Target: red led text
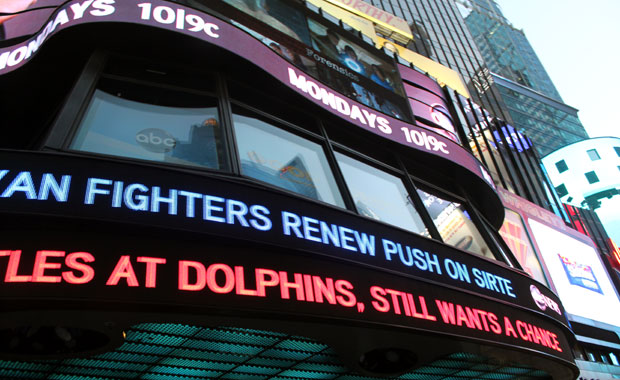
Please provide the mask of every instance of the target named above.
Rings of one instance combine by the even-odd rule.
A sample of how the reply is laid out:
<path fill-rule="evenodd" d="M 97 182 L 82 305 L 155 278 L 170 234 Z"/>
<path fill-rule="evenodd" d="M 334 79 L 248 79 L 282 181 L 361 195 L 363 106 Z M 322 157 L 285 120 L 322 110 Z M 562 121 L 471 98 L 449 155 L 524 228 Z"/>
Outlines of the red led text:
<path fill-rule="evenodd" d="M 127 255 L 121 256 L 114 269 L 107 280 L 106 285 L 111 286 L 117 285 L 121 280 L 125 280 L 128 286 L 133 287 L 137 287 L 140 285 L 129 256 Z M 157 264 L 166 264 L 166 259 L 154 257 L 137 257 L 136 262 L 145 264 L 146 270 L 144 286 L 148 288 L 156 288 Z"/>
<path fill-rule="evenodd" d="M 298 301 L 335 304 L 346 307 L 352 307 L 357 304 L 356 297 L 352 291 L 354 287 L 349 281 L 345 280 L 306 274 L 288 272 L 262 268 L 255 268 L 252 272 L 246 273 L 246 269 L 242 266 L 231 266 L 220 263 L 211 264 L 207 268 L 201 262 L 191 261 L 179 261 L 179 268 L 178 289 L 189 291 L 200 291 L 206 288 L 212 292 L 220 294 L 234 293 L 238 295 L 258 297 L 266 297 L 268 292 L 277 292 L 282 300 L 294 298 Z M 245 279 L 248 274 L 253 275 L 253 279 Z"/>
<path fill-rule="evenodd" d="M 422 296 L 418 296 L 416 300 L 413 294 L 396 290 L 383 288 L 378 286 L 371 286 L 370 291 L 371 295 L 374 300 L 371 303 L 375 310 L 383 313 L 392 312 L 399 315 L 403 314 L 408 317 L 423 319 L 431 321 L 435 321 L 438 319 L 434 316 L 429 314 L 425 298 Z"/>
<path fill-rule="evenodd" d="M 73 252 L 68 254 L 64 251 L 42 250 L 37 251 L 32 269 L 23 268 L 20 265 L 22 250 L 0 250 L 0 257 L 8 257 L 6 272 L 4 279 L 5 283 L 25 282 L 42 283 L 55 283 L 66 282 L 72 284 L 84 284 L 89 282 L 94 278 L 95 272 L 93 268 L 87 264 L 95 261 L 94 256 L 87 252 Z"/>
<path fill-rule="evenodd" d="M 439 300 L 434 300 L 437 306 L 441 315 L 442 320 L 444 323 L 458 326 L 464 326 L 468 328 L 487 332 L 491 331 L 495 334 L 502 334 L 502 329 L 498 321 L 498 317 L 493 313 L 486 311 Z"/>
<path fill-rule="evenodd" d="M 563 351 L 557 338 L 556 334 L 532 324 L 518 320 L 514 324 L 505 316 L 506 335 L 526 341 L 541 345 L 552 349 L 559 352 Z"/>

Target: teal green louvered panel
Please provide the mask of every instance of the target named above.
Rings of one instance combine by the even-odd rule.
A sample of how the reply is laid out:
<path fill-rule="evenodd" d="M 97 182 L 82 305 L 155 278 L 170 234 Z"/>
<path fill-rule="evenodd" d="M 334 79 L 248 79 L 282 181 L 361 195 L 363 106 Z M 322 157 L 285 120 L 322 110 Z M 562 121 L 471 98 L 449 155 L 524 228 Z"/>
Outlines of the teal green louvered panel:
<path fill-rule="evenodd" d="M 294 360 L 289 360 L 272 358 L 259 356 L 251 359 L 246 363 L 248 364 L 260 366 L 271 366 L 283 368 L 287 368 L 293 365 L 297 362 Z"/>
<path fill-rule="evenodd" d="M 163 365 L 174 365 L 188 368 L 205 369 L 222 372 L 227 371 L 235 367 L 236 363 L 219 362 L 215 361 L 197 360 L 174 357 L 168 357 L 161 360 L 158 364 Z"/>
<path fill-rule="evenodd" d="M 498 364 L 483 356 L 467 353 L 453 354 L 396 377 L 374 377 L 351 373 L 340 361 L 335 351 L 326 345 L 308 338 L 287 335 L 275 332 L 229 327 L 208 328 L 178 324 L 164 324 L 148 323 L 135 326 L 127 331 L 127 338 L 123 344 L 113 351 L 86 358 L 44 361 L 40 360 L 0 361 L 0 379 L 99 380 L 137 379 L 150 380 L 201 380 L 208 379 L 231 380 L 380 380 L 391 379 L 414 380 L 471 380 L 475 379 L 506 380 L 549 380 L 548 375 L 542 371 L 518 366 L 513 363 Z"/>
<path fill-rule="evenodd" d="M 232 372 L 239 373 L 247 373 L 257 375 L 274 375 L 280 372 L 283 368 L 275 367 L 270 367 L 251 365 L 244 365 L 237 366 Z"/>
<path fill-rule="evenodd" d="M 135 330 L 139 330 L 152 332 L 169 335 L 173 335 L 185 337 L 190 337 L 203 329 L 199 327 L 195 326 L 191 326 L 178 324 L 167 324 L 148 323 L 144 324 L 141 324 L 133 327 Z"/>
<path fill-rule="evenodd" d="M 277 343 L 281 340 L 281 337 L 277 336 L 253 334 L 245 332 L 233 330 L 215 329 L 205 329 L 196 335 L 196 338 L 211 340 L 219 340 L 234 343 L 250 344 L 251 345 L 264 347 L 273 345 Z"/>

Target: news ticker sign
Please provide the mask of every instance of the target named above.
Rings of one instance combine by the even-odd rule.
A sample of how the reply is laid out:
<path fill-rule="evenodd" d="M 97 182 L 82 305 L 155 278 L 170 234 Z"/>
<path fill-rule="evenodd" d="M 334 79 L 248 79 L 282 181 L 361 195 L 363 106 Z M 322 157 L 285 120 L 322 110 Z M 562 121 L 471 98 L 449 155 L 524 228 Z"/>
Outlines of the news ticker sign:
<path fill-rule="evenodd" d="M 0 213 L 47 215 L 135 224 L 208 234 L 214 236 L 256 242 L 306 252 L 398 272 L 405 276 L 431 281 L 466 292 L 544 314 L 566 325 L 566 318 L 560 307 L 541 307 L 541 298 L 559 306 L 559 300 L 551 291 L 525 275 L 484 258 L 470 254 L 409 232 L 354 215 L 344 210 L 291 196 L 279 191 L 270 191 L 254 187 L 246 182 L 181 173 L 171 170 L 45 153 L 4 152 L 0 152 Z M 539 289 L 540 295 L 531 291 L 532 284 Z"/>
<path fill-rule="evenodd" d="M 572 361 L 567 329 L 554 321 L 541 315 L 456 290 L 439 288 L 435 285 L 347 263 L 328 262 L 324 259 L 291 255 L 285 250 L 266 249 L 253 245 L 218 244 L 207 240 L 194 244 L 150 234 L 136 234 L 130 239 L 110 239 L 108 230 L 102 233 L 51 233 L 25 230 L 0 240 L 0 296 L 6 312 L 11 310 L 13 300 L 23 306 L 25 300 L 32 302 L 37 309 L 62 309 L 78 303 L 84 308 L 97 307 L 112 311 L 126 312 L 127 304 L 139 304 L 150 312 L 167 313 L 191 312 L 212 314 L 216 310 L 221 315 L 257 315 L 253 312 L 277 314 L 290 318 L 296 315 L 328 321 L 354 321 L 368 327 L 387 325 L 428 333 L 446 334 L 452 337 L 511 348 L 532 350 L 568 361 Z"/>
<path fill-rule="evenodd" d="M 454 141 L 429 130 L 390 117 L 351 99 L 318 82 L 293 66 L 264 44 L 240 29 L 210 15 L 178 4 L 164 1 L 154 1 L 144 2 L 136 0 L 117 2 L 113 0 L 73 0 L 59 6 L 39 33 L 18 44 L 0 49 L 0 75 L 13 71 L 28 62 L 37 52 L 49 37 L 62 30 L 75 26 L 92 23 L 107 22 L 139 24 L 168 30 L 190 36 L 225 49 L 254 63 L 292 89 L 314 103 L 357 127 L 414 149 L 435 155 L 457 163 L 483 180 L 492 187 L 494 186 L 487 171 L 477 159 Z"/>

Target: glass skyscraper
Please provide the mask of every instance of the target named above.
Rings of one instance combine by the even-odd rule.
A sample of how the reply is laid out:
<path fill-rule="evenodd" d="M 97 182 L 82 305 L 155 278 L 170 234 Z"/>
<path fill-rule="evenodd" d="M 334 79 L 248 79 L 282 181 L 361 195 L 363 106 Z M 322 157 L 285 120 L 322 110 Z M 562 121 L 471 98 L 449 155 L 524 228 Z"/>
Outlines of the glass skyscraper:
<path fill-rule="evenodd" d="M 510 115 L 510 120 L 518 130 L 524 131 L 534 142 L 539 154 L 543 156 L 568 144 L 588 138 L 586 131 L 578 118 L 576 109 L 565 104 L 534 51 L 522 30 L 514 28 L 503 15 L 495 0 L 456 0 L 460 12 L 492 75 L 492 79 Z"/>
<path fill-rule="evenodd" d="M 370 0 L 369 3 L 408 21 L 410 25 L 415 39 L 406 47 L 456 71 L 461 75 L 467 84 L 475 102 L 481 104 L 495 115 L 510 122 L 510 118 L 497 90 L 493 88 L 489 70 L 481 53 L 475 43 L 454 0 Z"/>
<path fill-rule="evenodd" d="M 458 0 L 366 0 L 371 4 L 406 20 L 410 25 L 415 39 L 408 44 L 408 48 L 458 72 L 466 83 L 473 102 L 489 111 L 491 116 L 501 120 L 496 127 L 502 128 L 504 123 L 514 126 L 519 130 L 526 130 L 527 135 L 533 133 L 514 121 L 514 117 L 522 117 L 519 113 L 514 114 L 504 98 L 503 89 L 493 77 L 491 66 L 487 64 L 485 55 L 478 46 L 466 23 L 467 7 Z M 526 153 L 533 158 L 530 163 L 507 148 L 505 161 L 498 159 L 497 162 L 478 156 L 493 172 L 506 172 L 505 180 L 498 184 L 537 204 L 556 212 L 549 200 L 548 186 L 540 169 L 534 154 L 530 152 Z M 474 125 L 472 130 L 467 131 L 467 138 L 473 151 L 480 150 L 476 147 L 477 141 L 484 139 Z M 496 141 L 498 147 L 504 144 L 500 141 Z M 509 140 L 506 145 L 511 145 Z M 466 121 L 461 122 L 466 125 Z"/>

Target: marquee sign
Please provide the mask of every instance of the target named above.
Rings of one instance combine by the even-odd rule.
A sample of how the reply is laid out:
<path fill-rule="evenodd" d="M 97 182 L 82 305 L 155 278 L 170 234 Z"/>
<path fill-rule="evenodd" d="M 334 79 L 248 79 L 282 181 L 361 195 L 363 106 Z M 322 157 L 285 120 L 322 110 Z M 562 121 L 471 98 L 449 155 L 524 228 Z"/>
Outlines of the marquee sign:
<path fill-rule="evenodd" d="M 399 273 L 403 276 L 436 283 L 463 292 L 526 310 L 533 310 L 566 326 L 566 317 L 560 308 L 540 309 L 537 305 L 541 296 L 532 294 L 531 285 L 537 285 L 542 295 L 559 304 L 557 297 L 549 290 L 522 273 L 488 260 L 406 231 L 354 215 L 341 209 L 258 188 L 244 182 L 180 173 L 160 168 L 153 168 L 109 162 L 81 157 L 77 158 L 43 153 L 17 153 L 4 151 L 0 156 L 0 213 L 46 215 L 134 224 L 194 232 L 228 239 L 248 241 L 287 248 L 290 252 L 307 252 L 319 256 Z M 72 269 L 91 259 L 86 255 L 70 256 L 66 253 L 66 265 Z M 41 270 L 33 274 L 31 279 L 44 278 L 45 264 Z M 14 262 L 20 261 L 16 253 L 6 253 Z M 83 273 L 72 280 L 82 281 L 89 276 Z M 53 281 L 70 281 L 63 277 L 56 277 Z M 200 270 L 190 265 L 187 270 Z"/>
<path fill-rule="evenodd" d="M 300 257 L 255 248 L 222 246 L 214 243 L 202 247 L 177 241 L 173 245 L 144 239 L 120 239 L 116 243 L 102 235 L 87 234 L 77 237 L 67 234 L 51 237 L 39 233 L 36 242 L 20 236 L 4 237 L 0 243 L 0 298 L 8 311 L 12 300 L 36 302 L 38 307 L 62 308 L 63 302 L 87 301 L 83 307 L 94 304 L 109 310 L 124 310 L 127 304 L 155 305 L 162 312 L 173 312 L 180 307 L 200 313 L 217 309 L 219 313 L 233 314 L 251 311 L 353 321 L 367 325 L 392 325 L 516 348 L 521 347 L 567 361 L 572 361 L 570 345 L 566 338 L 568 330 L 542 316 L 455 290 L 443 289 L 439 292 L 437 286 L 352 265 Z"/>
<path fill-rule="evenodd" d="M 158 0 L 146 2 L 131 0 L 119 2 L 112 0 L 74 0 L 65 3 L 57 9 L 40 31 L 28 39 L 15 45 L 0 49 L 0 75 L 17 69 L 31 60 L 45 42 L 54 34 L 62 30 L 82 24 L 107 22 L 139 24 L 168 30 L 187 35 L 228 50 L 235 54 L 252 62 L 310 101 L 362 129 L 422 152 L 441 157 L 457 163 L 493 187 L 489 174 L 476 158 L 452 140 L 429 130 L 389 116 L 347 97 L 311 78 L 247 32 L 205 13 L 174 3 Z"/>

